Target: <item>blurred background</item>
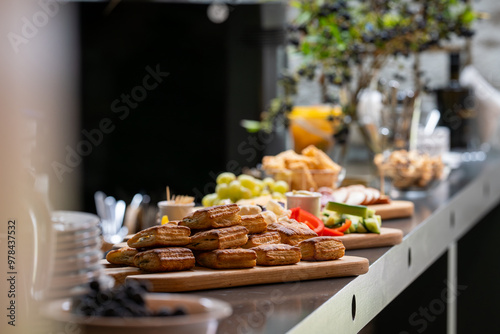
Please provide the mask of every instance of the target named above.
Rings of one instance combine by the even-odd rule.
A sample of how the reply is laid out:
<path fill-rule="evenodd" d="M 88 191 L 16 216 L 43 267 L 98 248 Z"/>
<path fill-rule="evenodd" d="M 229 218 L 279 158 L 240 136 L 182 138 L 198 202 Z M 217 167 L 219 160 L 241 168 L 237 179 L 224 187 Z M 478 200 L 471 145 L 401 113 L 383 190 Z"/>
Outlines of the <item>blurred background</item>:
<path fill-rule="evenodd" d="M 28 213 L 33 203 L 33 181 L 26 171 L 31 169 L 46 177 L 43 188 L 47 190 L 50 209 L 78 210 L 95 213 L 94 193 L 99 190 L 129 203 L 138 191 L 150 195 L 152 204 L 165 199 L 165 185 L 174 193 L 192 195 L 199 202 L 203 195 L 214 192 L 216 175 L 226 170 L 239 175 L 243 167 L 255 167 L 265 154 L 274 154 L 291 147 L 290 134 L 283 127 L 270 134 L 249 131 L 240 125 L 242 119 L 257 120 L 275 97 L 282 93 L 278 82 L 284 69 L 298 69 L 303 61 L 302 56 L 288 50 L 288 22 L 297 15 L 285 2 L 232 1 L 228 2 L 194 1 L 20 1 L 6 0 L 0 2 L 0 134 L 0 211 L 3 223 L 14 217 L 20 221 L 31 221 Z M 470 43 L 470 54 L 466 57 L 493 88 L 500 89 L 500 2 L 493 0 L 470 1 L 474 9 L 488 14 L 486 19 L 474 21 L 475 34 Z M 421 52 L 420 61 L 430 93 L 423 97 L 422 111 L 429 112 L 438 105 L 433 90 L 447 85 L 450 79 L 448 51 Z M 23 265 L 29 273 L 21 283 L 20 299 L 29 300 L 30 279 L 43 269 L 43 262 L 33 269 L 31 253 L 36 236 L 31 225 L 23 224 L 19 233 L 25 236 Z M 321 88 L 316 81 L 300 80 L 294 102 L 297 106 L 322 103 Z M 415 58 L 411 55 L 390 60 L 380 75 L 388 80 L 410 71 Z M 485 115 L 490 127 L 479 130 L 489 133 L 487 145 L 499 149 L 498 117 Z M 353 131 L 349 140 L 347 159 L 357 159 L 359 151 L 365 149 L 360 134 Z M 21 312 L 20 322 L 29 326 L 30 312 Z M 402 87 L 409 86 L 412 80 L 400 80 Z M 2 257 L 0 264 L 4 269 L 6 259 Z"/>
<path fill-rule="evenodd" d="M 2 65 L 8 68 L 10 59 L 19 65 L 9 69 L 14 77 L 26 78 L 18 87 L 23 97 L 15 101 L 23 117 L 37 122 L 35 151 L 40 152 L 31 162 L 35 169 L 48 175 L 51 201 L 56 209 L 71 209 L 95 212 L 93 194 L 100 190 L 128 202 L 136 192 L 148 193 L 154 203 L 165 198 L 164 189 L 168 184 L 173 192 L 194 195 L 197 200 L 214 190 L 216 175 L 223 171 L 239 173 L 244 166 L 254 167 L 265 154 L 275 154 L 287 148 L 289 135 L 277 132 L 270 136 L 248 132 L 240 125 L 241 119 L 258 119 L 279 91 L 277 82 L 284 68 L 298 68 L 302 56 L 287 51 L 287 22 L 296 14 L 281 2 L 238 1 L 226 3 L 167 1 L 74 1 L 40 3 L 27 1 L 19 13 L 8 16 L 10 24 L 3 30 L 11 36 L 4 41 Z M 472 1 L 475 10 L 488 13 L 488 19 L 475 21 L 471 50 L 472 63 L 493 87 L 500 89 L 500 69 L 496 64 L 500 51 L 500 4 L 493 0 Z M 448 52 L 423 51 L 420 62 L 430 88 L 446 86 L 449 79 Z M 321 103 L 317 81 L 300 80 L 295 102 L 298 106 Z M 388 62 L 381 75 L 389 79 L 409 68 L 413 60 L 411 55 Z M 435 106 L 435 97 L 430 95 L 422 104 L 429 111 Z M 354 152 L 360 136 L 353 132 L 350 151 Z M 9 85 L 8 76 L 3 76 L 3 85 Z"/>

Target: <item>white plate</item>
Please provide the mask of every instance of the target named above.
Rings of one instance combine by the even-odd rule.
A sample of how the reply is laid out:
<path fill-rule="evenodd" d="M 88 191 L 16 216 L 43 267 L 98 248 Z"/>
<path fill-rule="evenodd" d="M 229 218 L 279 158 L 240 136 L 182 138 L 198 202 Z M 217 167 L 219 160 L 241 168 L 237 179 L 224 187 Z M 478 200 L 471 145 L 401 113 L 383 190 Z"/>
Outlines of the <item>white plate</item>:
<path fill-rule="evenodd" d="M 89 283 L 79 285 L 66 288 L 55 288 L 47 290 L 45 296 L 49 299 L 65 298 L 83 294 L 89 291 Z M 104 274 L 98 277 L 101 288 L 106 289 L 111 289 L 114 285 L 115 282 L 113 278 Z"/>
<path fill-rule="evenodd" d="M 75 248 L 63 250 L 57 250 L 55 254 L 55 258 L 58 259 L 63 259 L 69 257 L 77 256 L 79 254 L 85 254 L 90 253 L 96 251 L 100 251 L 100 247 L 92 246 L 88 246 L 90 247 L 85 247 Z"/>
<path fill-rule="evenodd" d="M 84 247 L 93 247 L 99 250 L 102 244 L 101 237 L 94 237 L 94 238 L 75 240 L 72 242 L 68 242 L 62 243 L 58 242 L 56 246 L 56 251 L 58 252 L 62 252 L 66 250 L 77 249 Z"/>
<path fill-rule="evenodd" d="M 84 254 L 76 256 L 59 259 L 55 259 L 54 264 L 54 272 L 57 273 L 71 271 L 75 271 L 93 267 L 99 263 L 103 256 L 102 251 L 96 251 Z"/>
<path fill-rule="evenodd" d="M 98 265 L 98 266 L 91 268 L 91 270 L 85 271 L 83 273 L 72 275 L 63 275 L 53 276 L 50 284 L 51 288 L 64 288 L 75 287 L 75 286 L 88 283 L 94 279 L 98 278 L 102 273 L 103 275 L 103 270 L 102 266 Z"/>
<path fill-rule="evenodd" d="M 93 214 L 83 212 L 71 211 L 54 211 L 52 214 L 52 218 L 54 229 L 59 232 L 72 232 L 94 228 L 98 226 L 99 222 L 99 217 Z"/>
<path fill-rule="evenodd" d="M 93 228 L 85 230 L 80 230 L 72 232 L 58 232 L 57 235 L 56 239 L 58 243 L 71 242 L 78 240 L 91 238 L 99 236 L 101 233 L 100 229 L 97 227 L 93 227 Z"/>

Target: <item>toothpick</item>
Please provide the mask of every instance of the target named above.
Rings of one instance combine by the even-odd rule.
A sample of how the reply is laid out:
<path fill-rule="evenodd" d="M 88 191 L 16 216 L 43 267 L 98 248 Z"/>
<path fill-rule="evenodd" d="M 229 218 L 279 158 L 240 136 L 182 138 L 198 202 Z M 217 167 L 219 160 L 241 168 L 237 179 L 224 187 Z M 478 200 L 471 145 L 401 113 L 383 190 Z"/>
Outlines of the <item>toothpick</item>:
<path fill-rule="evenodd" d="M 385 195 L 385 182 L 384 173 L 382 169 L 380 172 L 380 191 L 382 195 Z"/>
<path fill-rule="evenodd" d="M 169 186 L 166 187 L 167 201 L 170 201 L 170 191 Z"/>

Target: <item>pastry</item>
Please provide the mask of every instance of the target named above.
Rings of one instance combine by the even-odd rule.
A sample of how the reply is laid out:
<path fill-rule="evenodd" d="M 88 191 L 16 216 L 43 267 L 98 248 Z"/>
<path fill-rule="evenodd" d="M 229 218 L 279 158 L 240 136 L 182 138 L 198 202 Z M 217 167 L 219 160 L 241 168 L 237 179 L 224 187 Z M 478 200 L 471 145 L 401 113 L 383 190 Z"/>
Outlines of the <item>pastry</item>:
<path fill-rule="evenodd" d="M 178 225 L 186 226 L 192 229 L 197 229 L 218 228 L 234 226 L 240 224 L 240 217 L 238 213 L 240 209 L 237 204 L 229 204 L 225 205 L 214 206 L 198 210 L 189 215 L 182 220 Z"/>
<path fill-rule="evenodd" d="M 316 237 L 305 240 L 299 243 L 299 245 L 302 255 L 302 260 L 310 261 L 315 260 L 321 261 L 328 260 L 334 260 L 343 257 L 345 253 L 345 248 L 341 240 L 334 237 L 328 236 L 324 236 L 320 237 Z"/>
<path fill-rule="evenodd" d="M 288 244 L 294 246 L 298 244 L 302 241 L 313 237 L 317 237 L 317 234 L 306 225 L 306 224 L 298 222 L 293 219 L 288 219 L 284 220 L 281 220 L 268 226 L 268 231 L 277 231 L 280 235 L 282 243 Z"/>
<path fill-rule="evenodd" d="M 248 240 L 248 229 L 242 226 L 234 226 L 220 229 L 214 229 L 197 233 L 191 237 L 191 243 L 185 246 L 193 250 L 197 250 L 208 251 L 218 249 L 222 249 L 238 247 L 244 245 Z"/>
<path fill-rule="evenodd" d="M 247 233 L 252 234 L 261 233 L 266 231 L 267 229 L 267 223 L 262 215 L 263 214 L 257 214 L 253 215 L 247 215 L 241 216 L 241 220 L 240 225 L 245 227 L 247 228 L 249 232 Z"/>
<path fill-rule="evenodd" d="M 258 234 L 249 235 L 248 240 L 246 244 L 241 247 L 246 249 L 258 246 L 265 244 L 276 244 L 281 243 L 281 239 L 279 233 L 275 231 L 271 231 L 273 232 L 269 232 Z"/>
<path fill-rule="evenodd" d="M 199 265 L 205 267 L 216 269 L 230 269 L 251 268 L 255 266 L 257 257 L 255 251 L 246 249 L 237 248 L 239 249 L 220 249 L 202 253 L 196 256 L 196 260 Z"/>
<path fill-rule="evenodd" d="M 195 257 L 190 249 L 178 247 L 171 247 L 167 248 L 158 248 L 138 253 L 134 258 L 134 262 L 135 266 L 145 271 L 152 272 L 177 271 L 188 270 L 195 266 Z"/>
<path fill-rule="evenodd" d="M 166 224 L 164 225 L 151 227 L 137 233 L 133 237 L 127 241 L 127 246 L 134 248 L 147 248 L 171 246 L 186 246 L 190 241 L 190 229 L 184 226 L 179 226 L 172 224 Z"/>
<path fill-rule="evenodd" d="M 299 247 L 286 244 L 266 244 L 254 247 L 250 249 L 255 251 L 257 255 L 257 265 L 269 266 L 280 265 L 288 265 L 298 263 L 301 259 L 301 252 Z"/>
<path fill-rule="evenodd" d="M 134 266 L 133 258 L 138 252 L 138 250 L 134 248 L 128 247 L 123 247 L 117 250 L 113 250 L 107 253 L 106 258 L 107 261 L 112 264 L 125 265 Z"/>

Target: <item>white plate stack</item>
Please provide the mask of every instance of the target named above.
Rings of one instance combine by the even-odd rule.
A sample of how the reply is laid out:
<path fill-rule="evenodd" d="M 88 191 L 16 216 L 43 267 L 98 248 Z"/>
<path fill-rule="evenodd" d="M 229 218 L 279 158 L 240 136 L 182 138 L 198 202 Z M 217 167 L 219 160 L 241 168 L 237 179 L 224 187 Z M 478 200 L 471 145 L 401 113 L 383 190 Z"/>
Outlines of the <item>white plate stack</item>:
<path fill-rule="evenodd" d="M 89 213 L 69 211 L 55 211 L 52 215 L 52 220 L 56 236 L 56 243 L 54 257 L 54 266 L 53 274 L 48 293 L 48 298 L 60 298 L 85 293 L 88 288 L 88 283 L 94 280 L 98 280 L 103 287 L 110 287 L 114 284 L 114 280 L 110 277 L 105 275 L 100 261 L 103 256 L 101 249 L 101 235 L 99 224 L 99 217 Z"/>

